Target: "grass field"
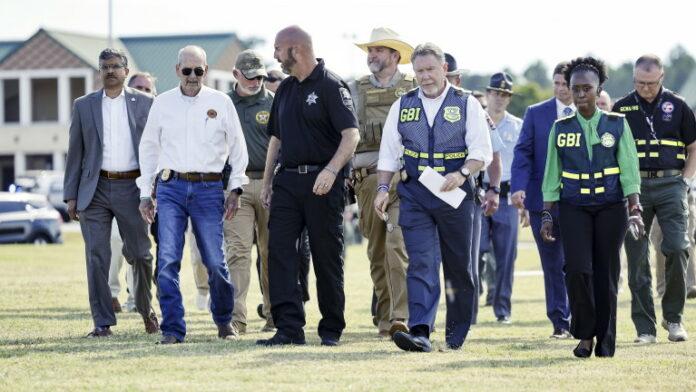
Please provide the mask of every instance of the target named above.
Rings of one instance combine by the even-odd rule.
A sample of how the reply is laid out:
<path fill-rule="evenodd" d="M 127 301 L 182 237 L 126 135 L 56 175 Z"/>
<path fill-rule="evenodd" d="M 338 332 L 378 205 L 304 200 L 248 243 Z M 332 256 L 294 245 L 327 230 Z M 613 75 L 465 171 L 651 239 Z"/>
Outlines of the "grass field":
<path fill-rule="evenodd" d="M 158 337 L 145 335 L 140 317 L 133 313 L 119 315 L 113 338 L 97 340 L 82 338 L 92 327 L 88 307 L 83 244 L 79 233 L 67 233 L 64 245 L 38 247 L 21 245 L 1 246 L 0 254 L 0 390 L 200 390 L 313 390 L 317 391 L 370 390 L 576 390 L 588 391 L 603 390 L 696 390 L 696 327 L 691 329 L 693 341 L 677 344 L 667 342 L 665 330 L 659 329 L 659 344 L 648 347 L 636 347 L 631 342 L 634 336 L 629 309 L 630 296 L 626 288 L 621 295 L 618 319 L 618 344 L 615 359 L 577 360 L 570 353 L 576 341 L 557 341 L 547 338 L 552 329 L 545 316 L 542 277 L 534 274 L 516 277 L 513 298 L 513 325 L 497 325 L 490 308 L 481 308 L 479 322 L 460 351 L 414 354 L 402 352 L 389 341 L 377 339 L 369 312 L 371 285 L 364 248 L 356 245 L 349 248 L 346 263 L 346 329 L 339 348 L 321 347 L 316 332 L 318 312 L 315 296 L 307 305 L 307 347 L 261 348 L 254 345 L 256 339 L 271 335 L 258 333 L 263 324 L 253 311 L 260 298 L 256 279 L 252 282 L 248 304 L 250 311 L 249 333 L 236 342 L 219 341 L 209 313 L 197 311 L 193 303 L 195 292 L 190 265 L 186 259 L 182 266 L 182 286 L 187 314 L 188 335 L 186 344 L 162 347 L 154 344 Z M 516 271 L 539 270 L 539 261 L 535 249 L 528 244 L 520 249 Z M 437 348 L 444 343 L 444 306 L 441 306 L 434 341 Z M 696 314 L 696 301 L 687 302 L 686 317 Z M 528 232 L 521 238 L 530 239 Z"/>

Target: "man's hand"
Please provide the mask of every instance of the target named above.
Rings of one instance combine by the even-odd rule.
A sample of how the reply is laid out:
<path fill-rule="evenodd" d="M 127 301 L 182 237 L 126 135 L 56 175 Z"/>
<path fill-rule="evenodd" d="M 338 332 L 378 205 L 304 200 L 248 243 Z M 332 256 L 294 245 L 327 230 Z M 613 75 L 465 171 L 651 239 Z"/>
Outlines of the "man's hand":
<path fill-rule="evenodd" d="M 270 185 L 265 185 L 263 186 L 260 194 L 261 202 L 265 209 L 270 209 L 272 193 L 273 193 L 272 188 L 273 187 L 269 184 Z"/>
<path fill-rule="evenodd" d="M 231 220 L 235 215 L 239 207 L 239 197 L 240 195 L 235 192 L 230 192 L 225 201 L 225 214 L 224 218 L 227 220 Z"/>
<path fill-rule="evenodd" d="M 460 172 L 456 172 L 448 173 L 445 177 L 445 181 L 442 186 L 440 190 L 442 192 L 447 192 L 455 189 L 463 185 L 466 180 L 464 176 Z"/>
<path fill-rule="evenodd" d="M 530 225 L 530 220 L 529 211 L 526 209 L 525 209 L 520 212 L 520 223 L 523 228 L 529 227 Z"/>
<path fill-rule="evenodd" d="M 524 201 L 526 197 L 526 193 L 523 189 L 512 194 L 511 201 L 512 199 L 512 204 L 519 209 L 523 209 L 525 208 L 524 203 Z"/>
<path fill-rule="evenodd" d="M 493 215 L 497 211 L 499 207 L 499 195 L 492 190 L 489 190 L 485 193 L 483 206 L 484 208 L 484 215 L 488 217 Z"/>
<path fill-rule="evenodd" d="M 141 199 L 139 206 L 139 210 L 144 221 L 148 223 L 148 224 L 152 224 L 154 221 L 155 208 L 151 198 Z"/>
<path fill-rule="evenodd" d="M 72 199 L 67 201 L 67 211 L 69 216 L 71 220 L 75 221 L 79 221 L 79 218 L 76 207 L 76 199 Z"/>
<path fill-rule="evenodd" d="M 381 220 L 385 212 L 388 205 L 389 197 L 389 193 L 385 191 L 378 191 L 376 196 L 374 200 L 374 207 Z"/>
<path fill-rule="evenodd" d="M 553 236 L 553 222 L 551 221 L 544 221 L 542 224 L 540 231 L 541 236 L 544 242 L 553 242 L 556 240 Z"/>
<path fill-rule="evenodd" d="M 315 181 L 313 188 L 313 193 L 320 196 L 328 193 L 331 189 L 336 178 L 336 175 L 328 169 L 324 167 L 319 173 Z"/>

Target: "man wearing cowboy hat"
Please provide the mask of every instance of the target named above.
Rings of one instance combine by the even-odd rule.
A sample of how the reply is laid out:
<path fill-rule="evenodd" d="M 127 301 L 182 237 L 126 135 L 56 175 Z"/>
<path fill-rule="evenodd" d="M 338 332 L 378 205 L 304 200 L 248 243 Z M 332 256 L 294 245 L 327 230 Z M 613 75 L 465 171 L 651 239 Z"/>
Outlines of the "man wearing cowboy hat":
<path fill-rule="evenodd" d="M 408 331 L 405 321 L 408 317 L 408 310 L 406 280 L 407 258 L 401 230 L 398 224 L 399 208 L 399 200 L 396 191 L 397 175 L 392 178 L 392 188 L 388 207 L 384 216 L 379 216 L 372 207 L 376 193 L 377 181 L 377 164 L 383 127 L 391 105 L 401 96 L 417 86 L 414 76 L 404 74 L 398 70 L 398 64 L 408 64 L 413 48 L 405 42 L 391 29 L 380 27 L 373 30 L 369 42 L 356 45 L 367 53 L 367 65 L 372 73 L 358 79 L 352 89 L 359 120 L 361 139 L 352 162 L 353 170 L 352 179 L 359 205 L 361 209 L 360 230 L 368 240 L 368 256 L 370 260 L 370 269 L 376 297 L 375 323 L 378 328 L 380 337 L 389 337 L 398 331 Z"/>
<path fill-rule="evenodd" d="M 484 178 L 484 188 L 489 192 L 498 193 L 500 199 L 498 210 L 490 216 L 484 218 L 482 228 L 482 244 L 492 244 L 492 253 L 495 257 L 495 288 L 492 302 L 494 313 L 499 323 L 510 324 L 511 308 L 511 300 L 514 262 L 516 255 L 519 215 L 517 210 L 512 204 L 508 202 L 509 196 L 512 160 L 515 146 L 521 130 L 522 120 L 512 115 L 506 111 L 513 94 L 513 80 L 505 71 L 493 74 L 486 90 L 486 98 L 488 103 L 487 112 L 494 125 L 502 143 L 500 151 L 502 163 L 502 175 L 499 187 L 493 186 L 487 174 Z"/>

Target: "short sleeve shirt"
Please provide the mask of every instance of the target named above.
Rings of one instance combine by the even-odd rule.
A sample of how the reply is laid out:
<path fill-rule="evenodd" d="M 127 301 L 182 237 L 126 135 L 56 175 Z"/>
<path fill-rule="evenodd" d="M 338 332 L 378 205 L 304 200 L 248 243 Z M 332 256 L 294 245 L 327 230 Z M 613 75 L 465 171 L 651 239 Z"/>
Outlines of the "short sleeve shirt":
<path fill-rule="evenodd" d="M 341 133 L 345 128 L 358 128 L 358 122 L 351 95 L 347 85 L 339 76 L 326 69 L 322 59 L 318 59 L 318 64 L 307 78 L 301 81 L 292 76 L 285 79 L 278 88 L 271 110 L 268 126 L 269 134 L 281 140 L 281 165 L 288 167 L 296 167 L 300 165 L 322 165 L 328 163 L 336 153 L 342 137 Z"/>

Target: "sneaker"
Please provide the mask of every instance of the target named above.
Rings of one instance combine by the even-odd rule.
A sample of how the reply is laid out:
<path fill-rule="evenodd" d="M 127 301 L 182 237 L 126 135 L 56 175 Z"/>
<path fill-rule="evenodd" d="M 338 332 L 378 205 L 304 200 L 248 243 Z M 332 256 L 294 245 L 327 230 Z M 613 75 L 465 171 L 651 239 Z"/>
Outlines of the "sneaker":
<path fill-rule="evenodd" d="M 658 343 L 657 342 L 656 336 L 649 334 L 640 334 L 634 341 L 634 343 L 641 345 L 652 344 Z"/>
<path fill-rule="evenodd" d="M 554 329 L 553 333 L 549 336 L 550 338 L 559 339 L 569 339 L 572 337 L 571 333 L 567 330 L 563 328 L 554 328 Z"/>
<path fill-rule="evenodd" d="M 682 342 L 688 340 L 688 335 L 682 324 L 683 323 L 674 323 L 663 320 L 662 323 L 662 327 L 668 331 L 668 340 L 674 342 Z"/>
<path fill-rule="evenodd" d="M 511 318 L 508 316 L 499 316 L 498 318 L 497 316 L 497 321 L 499 324 L 508 325 L 512 324 Z"/>
<path fill-rule="evenodd" d="M 196 297 L 196 306 L 198 310 L 204 311 L 208 309 L 209 309 L 209 294 L 202 294 L 198 293 Z"/>

